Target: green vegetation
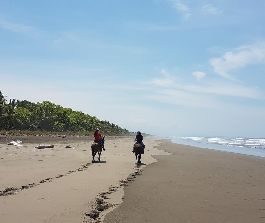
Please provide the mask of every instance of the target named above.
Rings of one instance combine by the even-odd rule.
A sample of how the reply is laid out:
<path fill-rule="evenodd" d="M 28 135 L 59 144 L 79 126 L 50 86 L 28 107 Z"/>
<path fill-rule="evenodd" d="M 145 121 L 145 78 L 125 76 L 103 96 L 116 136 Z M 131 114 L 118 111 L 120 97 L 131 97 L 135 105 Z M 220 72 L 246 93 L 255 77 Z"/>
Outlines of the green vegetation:
<path fill-rule="evenodd" d="M 74 111 L 69 108 L 65 108 L 61 106 L 48 101 L 44 101 L 40 103 L 33 103 L 26 100 L 21 101 L 12 99 L 8 103 L 0 90 L 0 130 L 4 130 L 11 131 L 15 130 L 28 131 L 57 132 L 85 134 L 88 132 L 93 132 L 96 128 L 100 128 L 104 134 L 113 135 L 122 135 L 129 134 L 129 131 L 107 121 L 103 121 L 93 116 L 88 115 L 78 111 Z"/>

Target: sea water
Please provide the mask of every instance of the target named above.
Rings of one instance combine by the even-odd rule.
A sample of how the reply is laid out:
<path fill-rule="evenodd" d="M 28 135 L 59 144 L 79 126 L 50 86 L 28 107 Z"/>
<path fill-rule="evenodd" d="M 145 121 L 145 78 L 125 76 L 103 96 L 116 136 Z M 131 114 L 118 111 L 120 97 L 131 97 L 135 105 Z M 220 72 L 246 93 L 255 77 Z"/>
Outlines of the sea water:
<path fill-rule="evenodd" d="M 219 137 L 206 137 L 193 136 L 189 137 L 171 137 L 171 140 L 175 143 L 189 145 L 198 147 L 223 151 L 235 153 L 260 157 L 265 157 L 265 138 L 247 138 L 239 137 L 235 138 Z"/>

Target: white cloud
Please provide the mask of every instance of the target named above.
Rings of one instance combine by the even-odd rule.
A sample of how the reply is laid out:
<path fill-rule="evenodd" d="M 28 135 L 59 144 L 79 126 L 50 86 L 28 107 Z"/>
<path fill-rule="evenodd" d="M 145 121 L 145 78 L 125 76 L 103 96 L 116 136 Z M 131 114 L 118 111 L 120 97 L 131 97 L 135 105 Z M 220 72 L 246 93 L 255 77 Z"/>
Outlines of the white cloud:
<path fill-rule="evenodd" d="M 179 0 L 170 0 L 170 1 L 175 9 L 184 16 L 185 20 L 186 19 L 190 18 L 192 14 L 191 11 L 190 7 L 186 4 Z"/>
<path fill-rule="evenodd" d="M 196 71 L 191 74 L 198 80 L 200 80 L 204 78 L 207 74 L 204 72 L 198 71 Z"/>
<path fill-rule="evenodd" d="M 35 36 L 39 34 L 39 31 L 35 28 L 31 26 L 18 23 L 16 23 L 2 19 L 0 19 L 0 28 L 3 29 L 7 30 L 12 32 L 25 34 L 29 34 L 33 36 Z"/>
<path fill-rule="evenodd" d="M 169 87 L 174 85 L 175 81 L 172 75 L 164 69 L 161 69 L 160 73 L 161 77 L 153 79 L 151 82 L 154 86 L 163 87 Z"/>
<path fill-rule="evenodd" d="M 203 5 L 201 9 L 204 14 L 209 15 L 219 15 L 223 14 L 222 10 L 221 10 L 214 6 L 210 4 L 206 4 L 204 5 Z"/>
<path fill-rule="evenodd" d="M 265 62 L 265 43 L 260 43 L 256 44 L 239 47 L 231 51 L 226 52 L 222 57 L 217 57 L 210 59 L 210 63 L 216 73 L 223 77 L 228 78 L 232 78 L 231 73 L 231 72 L 239 69 L 244 68 L 250 65 L 253 65 Z"/>
<path fill-rule="evenodd" d="M 180 29 L 181 28 L 175 25 L 164 25 L 158 24 L 160 25 L 154 24 L 149 24 L 145 26 L 144 27 L 142 30 L 152 31 L 157 32 L 172 31 L 176 31 Z"/>
<path fill-rule="evenodd" d="M 257 99 L 255 100 L 261 99 L 265 99 L 264 93 L 260 92 L 258 89 L 237 84 L 229 84 L 222 82 L 212 82 L 202 85 L 187 85 L 183 86 L 183 89 L 187 91 L 200 94 L 204 94 L 220 96 L 237 97 L 251 99 Z"/>
<path fill-rule="evenodd" d="M 149 98 L 151 98 L 165 103 L 174 104 L 192 107 L 221 107 L 225 101 L 222 97 L 233 98 L 238 98 L 256 100 L 265 100 L 265 94 L 261 91 L 259 89 L 238 84 L 233 84 L 225 82 L 205 82 L 202 84 L 201 82 L 194 84 L 188 83 L 184 81 L 178 80 L 172 76 L 166 75 L 161 75 L 161 77 L 151 80 L 152 93 Z M 206 74 L 202 72 L 198 72 L 199 74 L 198 76 Z"/>
<path fill-rule="evenodd" d="M 203 108 L 215 107 L 219 105 L 218 104 L 217 101 L 213 98 L 206 95 L 200 94 L 196 94 L 192 92 L 184 90 L 180 88 L 171 88 L 169 89 L 155 89 L 157 90 L 153 92 L 153 94 L 149 96 L 149 98 L 163 103 L 175 105 L 188 107 Z"/>
<path fill-rule="evenodd" d="M 185 3 L 181 0 L 168 0 L 177 11 L 179 13 L 186 19 L 188 19 L 192 16 L 200 16 L 201 14 L 215 16 L 224 14 L 223 13 L 223 11 L 215 6 L 211 4 L 204 4 L 201 6 L 190 7 L 189 5 Z"/>
<path fill-rule="evenodd" d="M 87 53 L 87 49 L 91 50 L 91 48 L 95 48 L 101 50 L 105 50 L 119 52 L 124 52 L 129 54 L 133 54 L 140 55 L 148 53 L 147 49 L 141 46 L 132 45 L 128 45 L 109 43 L 104 40 L 97 38 L 98 39 L 92 38 L 90 38 L 90 36 L 89 32 L 83 31 L 85 32 L 75 31 L 67 31 L 69 32 L 64 32 L 58 33 L 56 38 L 52 41 L 54 45 L 54 46 L 65 49 L 71 49 L 75 50 L 78 49 L 76 48 L 85 50 Z"/>

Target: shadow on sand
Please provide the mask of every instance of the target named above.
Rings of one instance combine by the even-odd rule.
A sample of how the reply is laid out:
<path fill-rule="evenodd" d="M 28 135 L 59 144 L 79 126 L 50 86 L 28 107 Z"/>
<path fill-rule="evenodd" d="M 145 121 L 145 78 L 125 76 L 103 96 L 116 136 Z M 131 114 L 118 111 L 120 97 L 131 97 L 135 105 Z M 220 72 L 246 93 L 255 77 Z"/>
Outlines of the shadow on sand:
<path fill-rule="evenodd" d="M 137 161 L 136 166 L 139 167 L 147 164 L 143 163 L 138 163 Z"/>
<path fill-rule="evenodd" d="M 96 160 L 92 161 L 92 163 L 106 163 L 106 161 L 99 161 Z"/>

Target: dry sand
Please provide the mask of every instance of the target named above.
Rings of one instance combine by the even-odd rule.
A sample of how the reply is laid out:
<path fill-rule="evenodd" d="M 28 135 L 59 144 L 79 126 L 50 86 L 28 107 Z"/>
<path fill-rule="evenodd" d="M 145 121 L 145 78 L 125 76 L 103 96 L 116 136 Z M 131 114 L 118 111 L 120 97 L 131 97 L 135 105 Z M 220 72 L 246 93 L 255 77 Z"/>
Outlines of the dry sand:
<path fill-rule="evenodd" d="M 123 203 L 117 208 L 106 216 L 104 222 L 109 223 L 134 223 L 138 222 L 163 223 L 265 223 L 265 159 L 204 149 L 200 149 L 192 147 L 163 142 L 160 147 L 173 154 L 169 156 L 155 156 L 158 162 L 151 164 L 144 170 L 142 175 L 137 177 L 137 180 L 129 184 L 125 189 L 125 198 Z"/>
<path fill-rule="evenodd" d="M 101 221 L 106 213 L 113 209 L 116 205 L 122 202 L 123 192 L 123 186 L 140 174 L 142 169 L 146 165 L 136 166 L 132 152 L 133 138 L 118 138 L 116 139 L 107 139 L 105 144 L 106 150 L 102 155 L 102 163 L 91 163 L 91 153 L 90 149 L 91 141 L 64 142 L 52 142 L 55 146 L 54 148 L 44 149 L 40 150 L 36 149 L 37 143 L 29 143 L 23 144 L 23 147 L 8 146 L 4 143 L 0 144 L 0 222 L 7 223 L 40 223 L 55 223 L 67 222 L 72 223 Z M 151 155 L 154 154 L 164 154 L 156 148 L 159 142 L 150 138 L 146 138 L 144 142 L 148 145 L 143 160 L 147 165 L 156 161 Z M 91 217 L 99 214 L 95 221 Z M 73 148 L 64 148 L 69 144 Z"/>

